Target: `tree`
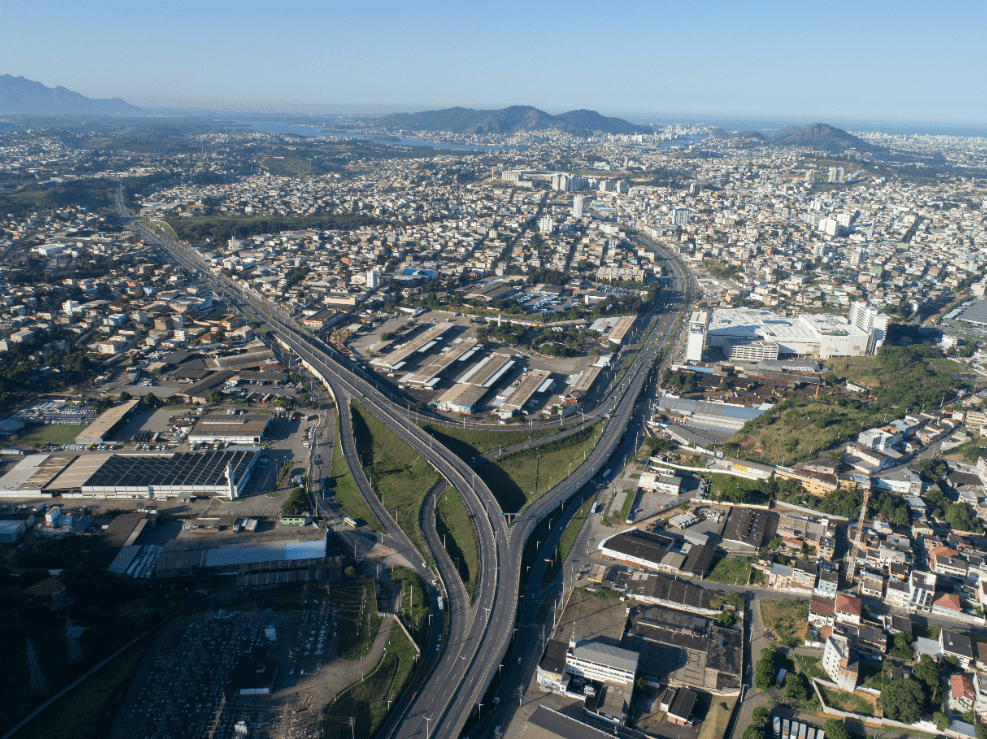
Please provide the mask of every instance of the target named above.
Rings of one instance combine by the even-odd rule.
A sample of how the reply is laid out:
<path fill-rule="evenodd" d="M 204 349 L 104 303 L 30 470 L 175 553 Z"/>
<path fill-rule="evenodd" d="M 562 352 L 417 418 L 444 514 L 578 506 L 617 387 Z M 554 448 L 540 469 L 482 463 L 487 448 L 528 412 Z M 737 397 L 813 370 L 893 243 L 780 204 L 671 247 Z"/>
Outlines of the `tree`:
<path fill-rule="evenodd" d="M 943 731 L 949 727 L 949 721 L 946 717 L 942 712 L 937 711 L 933 714 L 933 718 L 937 724 L 937 728 L 941 731 Z"/>
<path fill-rule="evenodd" d="M 121 391 L 118 398 L 119 400 L 124 402 L 132 399 L 132 395 L 126 391 Z"/>
<path fill-rule="evenodd" d="M 645 444 L 651 451 L 669 451 L 672 447 L 672 443 L 665 439 L 653 436 L 645 439 Z"/>
<path fill-rule="evenodd" d="M 786 699 L 800 704 L 808 700 L 808 691 L 803 677 L 793 671 L 786 673 L 785 682 L 785 695 Z"/>
<path fill-rule="evenodd" d="M 769 717 L 768 709 L 762 706 L 757 706 L 752 710 L 751 725 L 758 729 L 762 729 L 767 725 Z"/>
<path fill-rule="evenodd" d="M 919 718 L 925 705 L 926 697 L 921 684 L 916 680 L 909 678 L 887 684 L 878 698 L 878 704 L 886 717 L 907 724 L 912 724 Z"/>
<path fill-rule="evenodd" d="M 218 404 L 222 402 L 224 398 L 223 394 L 218 390 L 214 390 L 209 393 L 208 398 L 209 402 L 214 404 Z"/>
<path fill-rule="evenodd" d="M 742 735 L 741 739 L 764 739 L 764 734 L 762 730 L 757 728 L 751 723 L 744 731 Z"/>
<path fill-rule="evenodd" d="M 827 739 L 851 739 L 850 734 L 842 723 L 834 719 L 830 719 L 824 722 L 823 727 L 824 733 Z"/>
<path fill-rule="evenodd" d="M 288 498 L 282 506 L 282 516 L 288 516 L 297 515 L 310 509 L 309 501 L 304 488 L 298 487 L 291 491 Z"/>
<path fill-rule="evenodd" d="M 717 624 L 725 628 L 730 628 L 736 622 L 736 618 L 730 611 L 723 611 L 716 615 L 715 620 Z"/>
<path fill-rule="evenodd" d="M 891 654 L 904 660 L 910 660 L 914 657 L 911 645 L 911 640 L 910 636 L 904 633 L 895 634 L 893 644 L 889 650 Z"/>

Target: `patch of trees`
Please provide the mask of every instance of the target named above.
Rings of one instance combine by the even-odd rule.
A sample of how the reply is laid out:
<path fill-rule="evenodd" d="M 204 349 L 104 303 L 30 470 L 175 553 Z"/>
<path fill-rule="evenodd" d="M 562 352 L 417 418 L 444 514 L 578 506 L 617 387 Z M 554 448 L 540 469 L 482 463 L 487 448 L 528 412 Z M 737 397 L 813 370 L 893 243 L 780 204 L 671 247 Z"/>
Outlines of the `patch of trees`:
<path fill-rule="evenodd" d="M 358 213 L 340 213 L 331 215 L 292 217 L 269 216 L 257 217 L 227 217 L 177 218 L 167 221 L 181 240 L 193 242 L 203 242 L 207 240 L 223 242 L 235 237 L 241 239 L 256 235 L 292 230 L 350 230 L 376 224 L 378 220 L 373 217 Z"/>
<path fill-rule="evenodd" d="M 288 498 L 282 505 L 281 511 L 283 516 L 295 516 L 309 511 L 311 507 L 305 489 L 301 487 L 297 487 L 291 491 Z"/>

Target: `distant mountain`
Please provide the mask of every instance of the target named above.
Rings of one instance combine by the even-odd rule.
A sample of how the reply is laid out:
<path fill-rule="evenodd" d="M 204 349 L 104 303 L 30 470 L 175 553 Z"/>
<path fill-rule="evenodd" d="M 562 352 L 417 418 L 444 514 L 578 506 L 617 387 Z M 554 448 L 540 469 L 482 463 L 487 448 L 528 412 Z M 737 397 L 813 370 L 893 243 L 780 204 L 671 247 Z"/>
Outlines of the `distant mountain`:
<path fill-rule="evenodd" d="M 840 129 L 835 128 L 826 124 L 816 123 L 804 127 L 770 142 L 771 146 L 806 146 L 815 149 L 833 153 L 842 152 L 853 147 L 861 152 L 874 152 L 884 150 Z"/>
<path fill-rule="evenodd" d="M 62 87 L 49 88 L 38 82 L 5 74 L 0 77 L 0 114 L 72 114 L 95 115 L 132 115 L 145 113 L 141 108 L 129 104 L 119 98 L 107 99 L 91 99 Z"/>
<path fill-rule="evenodd" d="M 762 143 L 766 141 L 766 137 L 757 131 L 744 131 L 732 134 L 729 138 L 735 140 Z"/>
<path fill-rule="evenodd" d="M 651 132 L 651 128 L 630 123 L 622 119 L 603 116 L 594 111 L 584 110 L 571 111 L 554 116 L 530 106 L 513 106 L 497 110 L 476 110 L 459 107 L 441 110 L 387 115 L 374 121 L 378 125 L 397 129 L 421 131 L 440 131 L 454 133 L 494 133 L 507 134 L 525 131 L 537 131 L 558 130 L 581 136 L 596 132 L 612 134 L 630 134 Z"/>

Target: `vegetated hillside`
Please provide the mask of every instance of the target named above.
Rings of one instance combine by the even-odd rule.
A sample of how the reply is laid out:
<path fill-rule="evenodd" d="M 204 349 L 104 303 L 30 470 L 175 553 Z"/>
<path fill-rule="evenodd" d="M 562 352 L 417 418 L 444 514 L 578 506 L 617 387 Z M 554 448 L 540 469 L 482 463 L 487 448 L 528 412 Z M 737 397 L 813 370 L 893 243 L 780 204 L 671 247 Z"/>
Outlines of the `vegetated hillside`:
<path fill-rule="evenodd" d="M 847 132 L 822 123 L 814 123 L 772 141 L 772 146 L 807 146 L 819 150 L 831 152 L 842 152 L 853 147 L 860 152 L 873 152 L 884 151 L 879 147 L 875 146 Z"/>
<path fill-rule="evenodd" d="M 622 119 L 603 116 L 594 111 L 582 110 L 571 111 L 555 116 L 530 106 L 512 106 L 498 110 L 477 110 L 460 107 L 440 110 L 387 115 L 374 121 L 377 125 L 404 130 L 433 131 L 474 134 L 493 133 L 507 134 L 525 131 L 538 131 L 557 130 L 579 135 L 585 135 L 597 131 L 610 134 L 626 134 L 650 132 L 650 128 L 629 123 Z"/>
<path fill-rule="evenodd" d="M 957 390 L 968 385 L 957 377 L 963 368 L 943 359 L 941 351 L 928 344 L 906 347 L 884 346 L 876 356 L 831 359 L 827 361 L 830 382 L 848 379 L 869 387 L 874 398 L 868 402 L 836 394 L 786 400 L 747 424 L 730 439 L 724 450 L 739 457 L 773 464 L 790 464 L 810 459 L 874 426 L 911 412 L 939 407 L 941 401 L 953 398 Z"/>
<path fill-rule="evenodd" d="M 107 99 L 91 99 L 60 86 L 51 89 L 38 82 L 7 74 L 0 76 L 0 114 L 78 114 L 101 115 L 132 115 L 144 113 L 141 108 L 129 104 L 119 98 Z"/>

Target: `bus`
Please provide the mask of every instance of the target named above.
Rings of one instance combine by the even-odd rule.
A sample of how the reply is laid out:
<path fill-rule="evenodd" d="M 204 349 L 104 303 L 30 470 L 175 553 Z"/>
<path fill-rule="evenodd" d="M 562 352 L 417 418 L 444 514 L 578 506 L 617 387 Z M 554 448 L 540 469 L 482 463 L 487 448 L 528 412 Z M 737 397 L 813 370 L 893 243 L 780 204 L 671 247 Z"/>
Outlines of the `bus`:
<path fill-rule="evenodd" d="M 344 517 L 344 523 L 353 528 L 356 528 L 358 525 L 356 521 L 350 517 L 346 516 L 348 517 Z"/>
<path fill-rule="evenodd" d="M 444 601 L 442 596 L 438 596 L 437 600 L 438 610 L 440 612 L 444 612 Z"/>
<path fill-rule="evenodd" d="M 606 479 L 609 477 L 612 471 L 611 469 L 607 469 L 603 474 L 603 478 Z"/>

